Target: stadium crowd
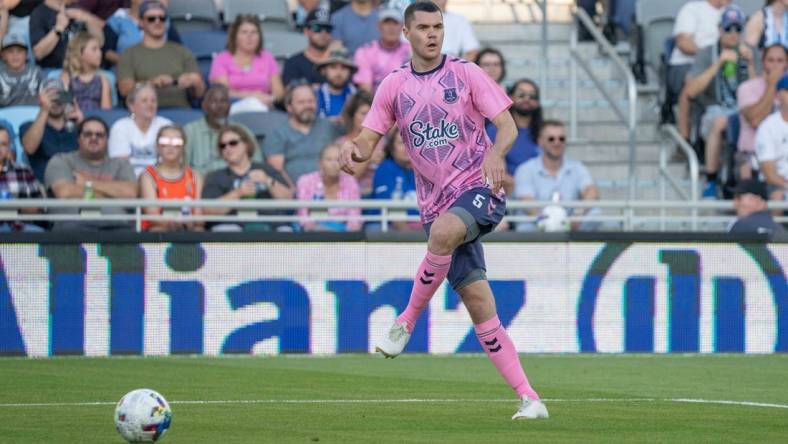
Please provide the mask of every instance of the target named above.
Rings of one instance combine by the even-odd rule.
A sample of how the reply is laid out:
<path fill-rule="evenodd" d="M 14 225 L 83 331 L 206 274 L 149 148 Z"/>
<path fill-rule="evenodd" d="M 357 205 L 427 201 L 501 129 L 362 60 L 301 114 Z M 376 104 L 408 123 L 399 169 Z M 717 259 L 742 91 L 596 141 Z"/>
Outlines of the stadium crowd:
<path fill-rule="evenodd" d="M 415 178 L 400 134 L 391 133 L 379 144 L 372 159 L 350 176 L 338 170 L 337 145 L 357 135 L 381 79 L 410 59 L 410 46 L 401 36 L 402 12 L 410 0 L 299 0 L 292 17 L 293 33 L 302 33 L 306 47 L 284 59 L 265 47 L 266 22 L 258 10 L 236 15 L 220 33 L 223 49 L 206 57 L 168 11 L 172 0 L 0 0 L 0 161 L 0 198 L 91 198 L 356 200 L 360 198 L 416 200 Z M 783 198 L 788 178 L 788 148 L 785 144 L 788 113 L 788 78 L 783 78 L 788 66 L 788 0 L 770 0 L 748 20 L 729 0 L 694 0 L 678 11 L 666 80 L 665 119 L 669 120 L 676 102 L 681 135 L 705 145 L 706 198 L 720 196 L 719 173 L 730 152 L 736 180 L 763 177 L 768 183 L 771 198 Z M 507 157 L 506 191 L 517 199 L 599 199 L 599 193 L 585 165 L 566 156 L 566 135 L 561 122 L 543 119 L 539 85 L 529 79 L 507 79 L 505 56 L 495 48 L 482 48 L 466 18 L 446 11 L 446 0 L 435 1 L 445 12 L 444 54 L 474 61 L 508 92 L 519 136 Z M 349 218 L 345 221 L 315 223 L 307 210 L 298 211 L 300 224 L 145 222 L 146 230 L 346 230 L 375 229 L 375 224 L 361 224 L 359 208 L 333 208 L 326 213 Z M 38 224 L 7 221 L 0 224 L 3 231 L 54 229 L 128 229 L 132 226 L 115 222 Z M 616 16 L 633 13 L 635 0 L 614 0 Z M 733 151 L 723 149 L 734 128 L 739 133 Z M 419 223 L 395 223 L 394 229 L 419 230 Z M 221 23 L 223 1 L 215 0 L 216 23 Z M 206 214 L 237 214 L 229 209 L 204 209 Z M 628 23 L 618 18 L 619 33 L 629 32 Z M 143 208 L 146 214 L 161 214 L 162 208 Z M 535 230 L 534 224 L 518 224 L 517 230 Z M 495 127 L 488 124 L 488 135 L 495 140 Z M 576 224 L 575 229 L 593 229 L 591 224 Z M 585 0 L 578 5 L 593 10 Z"/>

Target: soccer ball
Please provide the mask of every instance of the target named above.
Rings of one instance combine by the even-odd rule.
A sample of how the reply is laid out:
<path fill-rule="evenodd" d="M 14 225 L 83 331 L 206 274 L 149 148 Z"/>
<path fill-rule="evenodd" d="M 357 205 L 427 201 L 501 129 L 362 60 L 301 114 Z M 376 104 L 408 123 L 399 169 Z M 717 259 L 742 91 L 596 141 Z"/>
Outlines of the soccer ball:
<path fill-rule="evenodd" d="M 123 396 L 117 404 L 114 417 L 116 429 L 127 442 L 154 442 L 161 439 L 171 425 L 172 413 L 169 405 L 164 397 L 156 391 L 142 388 L 134 390 Z"/>
<path fill-rule="evenodd" d="M 537 220 L 537 226 L 541 231 L 548 232 L 565 232 L 570 230 L 570 224 L 568 218 L 568 214 L 565 208 L 559 205 L 547 205 L 543 210 Z"/>

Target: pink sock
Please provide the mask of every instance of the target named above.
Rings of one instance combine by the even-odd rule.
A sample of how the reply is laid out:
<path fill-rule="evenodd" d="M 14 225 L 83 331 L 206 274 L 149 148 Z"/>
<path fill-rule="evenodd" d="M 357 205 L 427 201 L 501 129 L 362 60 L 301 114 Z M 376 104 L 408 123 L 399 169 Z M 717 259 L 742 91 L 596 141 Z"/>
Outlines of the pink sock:
<path fill-rule="evenodd" d="M 397 319 L 397 323 L 405 323 L 407 331 L 412 332 L 415 327 L 417 319 L 447 275 L 449 270 L 452 256 L 440 256 L 428 251 L 419 268 L 415 279 L 409 301 L 405 310 Z"/>
<path fill-rule="evenodd" d="M 531 399 L 538 400 L 539 396 L 532 388 L 521 365 L 518 354 L 511 339 L 496 314 L 490 320 L 474 326 L 476 334 L 483 348 L 495 366 L 506 381 L 517 393 L 519 397 L 527 396 Z"/>

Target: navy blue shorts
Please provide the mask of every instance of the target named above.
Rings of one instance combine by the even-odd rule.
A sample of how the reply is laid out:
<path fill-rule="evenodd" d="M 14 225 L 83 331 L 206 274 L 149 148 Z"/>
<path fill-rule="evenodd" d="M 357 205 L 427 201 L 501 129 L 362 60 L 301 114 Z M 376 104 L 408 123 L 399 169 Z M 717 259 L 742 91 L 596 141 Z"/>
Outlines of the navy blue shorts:
<path fill-rule="evenodd" d="M 481 240 L 482 236 L 491 232 L 502 219 L 505 213 L 505 200 L 500 198 L 487 187 L 478 187 L 463 193 L 452 205 L 447 211 L 456 215 L 466 224 L 466 236 L 464 242 L 454 251 L 448 275 L 449 282 L 454 289 L 458 290 L 478 280 L 486 280 L 486 267 Z M 431 223 L 424 226 L 428 235 L 431 227 Z"/>

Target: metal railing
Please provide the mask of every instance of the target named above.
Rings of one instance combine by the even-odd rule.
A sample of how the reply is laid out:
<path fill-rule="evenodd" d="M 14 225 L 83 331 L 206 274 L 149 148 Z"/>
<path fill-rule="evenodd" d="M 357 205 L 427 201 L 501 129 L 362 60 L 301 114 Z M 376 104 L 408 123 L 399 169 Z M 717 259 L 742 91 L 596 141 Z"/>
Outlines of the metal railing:
<path fill-rule="evenodd" d="M 574 12 L 574 24 L 571 31 L 570 46 L 571 61 L 570 68 L 570 138 L 575 140 L 577 135 L 578 107 L 577 65 L 582 68 L 606 100 L 616 116 L 627 129 L 629 150 L 628 179 L 628 200 L 633 202 L 637 195 L 636 160 L 637 102 L 637 83 L 628 65 L 618 54 L 615 49 L 597 28 L 593 21 L 584 10 L 576 8 Z M 622 110 L 617 102 L 595 74 L 588 63 L 581 56 L 578 49 L 578 34 L 579 26 L 584 26 L 599 46 L 601 50 L 613 63 L 626 81 L 626 87 L 628 106 L 627 111 Z"/>
<path fill-rule="evenodd" d="M 405 210 L 416 209 L 416 202 L 380 200 L 334 201 L 264 200 L 185 200 L 105 199 L 88 200 L 70 199 L 14 199 L 0 201 L 0 221 L 122 221 L 132 223 L 141 232 L 142 221 L 172 221 L 189 222 L 200 221 L 233 223 L 256 222 L 282 222 L 298 224 L 302 219 L 293 212 L 301 207 L 318 211 L 322 214 L 311 214 L 310 221 L 346 221 L 351 219 L 379 223 L 382 231 L 389 231 L 393 222 L 402 221 L 415 222 L 420 221 L 418 215 L 407 215 Z M 603 200 L 599 201 L 563 201 L 559 203 L 566 208 L 579 209 L 600 209 L 599 214 L 568 217 L 570 222 L 598 222 L 607 224 L 606 230 L 633 231 L 633 227 L 644 227 L 649 231 L 695 231 L 700 224 L 721 224 L 717 231 L 724 225 L 734 220 L 732 201 L 622 201 Z M 548 201 L 523 201 L 511 200 L 506 204 L 509 212 L 505 219 L 511 223 L 536 222 L 539 216 L 526 213 L 530 209 L 540 209 L 555 203 Z M 180 214 L 183 207 L 192 208 L 235 208 L 238 214 L 232 215 Z M 358 218 L 325 214 L 329 208 L 359 208 L 363 210 L 378 210 L 380 214 L 365 214 Z M 49 212 L 35 214 L 21 213 L 16 210 L 25 208 L 46 208 Z M 164 214 L 144 214 L 143 207 L 158 207 L 163 209 Z M 121 214 L 99 214 L 101 208 L 125 209 Z M 770 202 L 770 208 L 788 210 L 788 202 Z M 280 211 L 280 214 L 257 214 L 257 210 Z M 691 215 L 667 214 L 668 209 Z M 78 210 L 70 214 L 60 213 L 56 210 Z M 782 222 L 788 221 L 788 217 L 774 218 Z"/>
<path fill-rule="evenodd" d="M 671 124 L 667 124 L 660 127 L 661 133 L 668 137 L 660 145 L 659 157 L 660 173 L 660 196 L 662 201 L 667 201 L 667 185 L 670 184 L 671 186 L 681 198 L 692 203 L 690 211 L 692 219 L 691 226 L 691 230 L 697 230 L 698 218 L 698 208 L 697 203 L 699 199 L 699 162 L 696 154 L 694 150 L 689 144 L 679 133 L 676 127 Z M 690 191 L 688 195 L 680 184 L 679 180 L 673 177 L 668 168 L 668 158 L 671 146 L 673 144 L 678 147 L 687 159 L 689 168 Z M 665 212 L 664 207 L 660 211 Z"/>

